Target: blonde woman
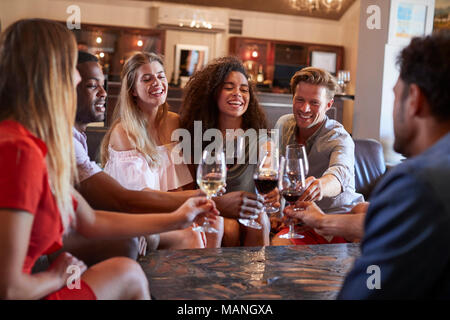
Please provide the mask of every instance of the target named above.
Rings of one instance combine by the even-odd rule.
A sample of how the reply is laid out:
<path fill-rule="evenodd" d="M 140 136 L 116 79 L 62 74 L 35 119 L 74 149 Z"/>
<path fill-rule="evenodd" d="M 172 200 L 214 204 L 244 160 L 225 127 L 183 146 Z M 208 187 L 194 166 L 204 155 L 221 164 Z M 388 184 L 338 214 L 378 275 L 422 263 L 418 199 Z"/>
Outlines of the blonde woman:
<path fill-rule="evenodd" d="M 0 39 L 0 163 L 0 261 L 0 299 L 150 299 L 147 279 L 139 265 L 133 260 L 126 258 L 115 258 L 104 261 L 87 269 L 84 263 L 66 252 L 61 254 L 46 271 L 31 274 L 31 269 L 40 255 L 53 253 L 62 246 L 62 235 L 73 227 L 86 238 L 122 238 L 154 233 L 186 227 L 205 215 L 212 218 L 216 213 L 213 203 L 203 198 L 192 198 L 172 214 L 142 215 L 123 214 L 92 210 L 86 202 L 72 187 L 77 177 L 72 142 L 72 127 L 74 122 L 76 105 L 75 88 L 80 78 L 75 66 L 77 55 L 75 39 L 71 32 L 57 22 L 35 19 L 18 21 L 4 31 Z M 70 290 L 68 280 L 76 268 L 81 274 L 80 282 Z"/>
<path fill-rule="evenodd" d="M 184 164 L 175 164 L 171 151 L 177 143 L 171 141 L 172 132 L 179 127 L 179 115 L 168 111 L 167 97 L 168 85 L 162 59 L 158 54 L 143 52 L 137 52 L 127 59 L 121 74 L 122 81 L 119 102 L 116 108 L 114 117 L 115 121 L 106 135 L 102 143 L 102 163 L 106 172 L 128 189 L 135 190 L 147 190 L 174 191 L 193 188 L 193 180 L 188 167 Z M 163 248 L 186 248 L 186 242 L 180 240 L 195 233 L 197 240 L 189 242 L 187 247 L 192 248 L 207 247 L 219 247 L 221 240 L 221 233 L 208 235 L 207 240 L 203 234 L 188 229 L 160 235 Z M 221 219 L 217 219 L 219 230 L 223 229 L 220 225 Z"/>

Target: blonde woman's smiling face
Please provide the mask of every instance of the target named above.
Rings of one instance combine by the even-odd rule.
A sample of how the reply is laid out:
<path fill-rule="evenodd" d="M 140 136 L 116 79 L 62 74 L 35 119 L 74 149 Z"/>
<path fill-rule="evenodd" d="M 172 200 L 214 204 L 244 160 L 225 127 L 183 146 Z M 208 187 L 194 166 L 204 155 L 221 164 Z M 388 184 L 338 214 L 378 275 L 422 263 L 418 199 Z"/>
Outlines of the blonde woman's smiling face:
<path fill-rule="evenodd" d="M 163 66 L 158 61 L 154 61 L 140 66 L 136 73 L 136 77 L 134 87 L 132 93 L 137 99 L 138 105 L 142 108 L 156 108 L 161 105 L 166 101 L 167 97 L 168 83 Z"/>

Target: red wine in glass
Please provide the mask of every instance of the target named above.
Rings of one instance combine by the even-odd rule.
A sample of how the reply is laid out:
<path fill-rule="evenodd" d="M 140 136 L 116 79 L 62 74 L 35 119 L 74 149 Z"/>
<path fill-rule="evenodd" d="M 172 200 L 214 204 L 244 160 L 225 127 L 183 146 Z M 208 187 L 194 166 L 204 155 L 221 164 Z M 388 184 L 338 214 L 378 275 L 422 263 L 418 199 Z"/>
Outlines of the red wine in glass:
<path fill-rule="evenodd" d="M 262 194 L 266 194 L 270 192 L 276 188 L 278 184 L 278 177 L 275 173 L 274 175 L 263 175 L 265 176 L 259 175 L 255 176 L 254 180 L 257 191 Z"/>
<path fill-rule="evenodd" d="M 281 193 L 281 194 L 286 201 L 291 205 L 295 204 L 296 201 L 300 198 L 303 193 L 303 191 L 293 190 L 283 190 Z"/>
<path fill-rule="evenodd" d="M 303 162 L 301 158 L 282 158 L 279 182 L 279 187 L 281 196 L 291 205 L 294 205 L 296 202 L 302 195 L 305 189 L 305 176 L 304 171 Z M 304 237 L 303 235 L 295 233 L 294 225 L 294 221 L 292 219 L 288 219 L 289 232 L 278 237 L 285 239 L 299 239 Z M 292 210 L 296 211 L 295 208 Z"/>

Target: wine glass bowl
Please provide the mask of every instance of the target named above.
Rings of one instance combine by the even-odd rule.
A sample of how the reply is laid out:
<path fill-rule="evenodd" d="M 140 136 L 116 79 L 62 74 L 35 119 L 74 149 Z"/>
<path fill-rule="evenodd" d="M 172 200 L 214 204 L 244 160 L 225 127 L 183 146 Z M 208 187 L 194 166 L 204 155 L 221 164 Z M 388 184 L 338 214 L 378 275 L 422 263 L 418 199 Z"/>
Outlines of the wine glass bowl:
<path fill-rule="evenodd" d="M 308 175 L 309 169 L 309 164 L 307 156 L 306 149 L 305 145 L 301 144 L 290 144 L 286 146 L 286 150 L 285 155 L 286 155 L 286 159 L 301 159 L 303 163 L 303 170 L 305 177 Z"/>
<path fill-rule="evenodd" d="M 337 82 L 339 86 L 340 86 L 342 90 L 342 94 L 345 94 L 347 86 L 351 79 L 350 72 L 351 71 L 343 70 L 339 70 L 337 74 Z"/>

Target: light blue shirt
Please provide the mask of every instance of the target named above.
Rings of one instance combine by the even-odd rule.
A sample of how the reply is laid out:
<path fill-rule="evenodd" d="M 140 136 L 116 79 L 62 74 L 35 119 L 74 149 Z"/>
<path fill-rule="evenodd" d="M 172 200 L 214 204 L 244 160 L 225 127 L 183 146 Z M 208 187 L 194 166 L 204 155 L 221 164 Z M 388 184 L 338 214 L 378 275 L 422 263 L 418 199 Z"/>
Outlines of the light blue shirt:
<path fill-rule="evenodd" d="M 329 198 L 325 198 L 315 203 L 323 210 L 340 207 L 364 201 L 363 196 L 355 191 L 354 150 L 355 146 L 353 140 L 350 135 L 339 122 L 326 117 L 322 125 L 306 142 L 306 148 L 309 165 L 309 169 L 308 176 L 312 176 L 319 178 L 325 175 L 330 174 L 334 175 L 340 183 L 343 191 L 337 196 Z M 296 138 L 297 128 L 295 119 L 293 114 L 288 114 L 279 118 L 275 126 L 279 130 L 279 138 L 280 154 L 284 155 L 287 144 L 294 144 L 298 143 Z"/>

